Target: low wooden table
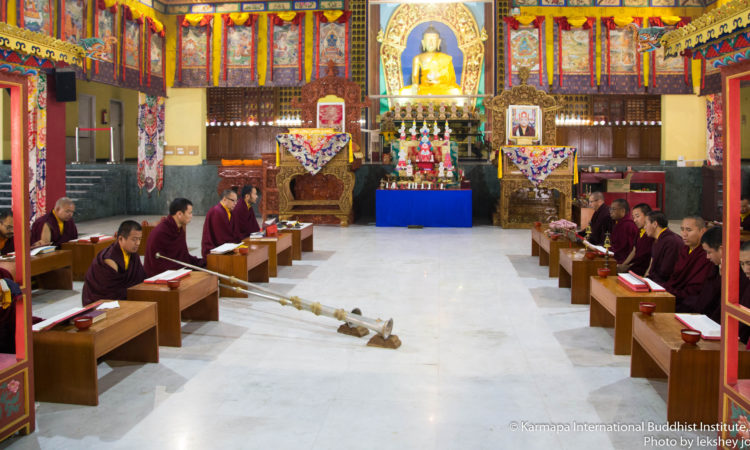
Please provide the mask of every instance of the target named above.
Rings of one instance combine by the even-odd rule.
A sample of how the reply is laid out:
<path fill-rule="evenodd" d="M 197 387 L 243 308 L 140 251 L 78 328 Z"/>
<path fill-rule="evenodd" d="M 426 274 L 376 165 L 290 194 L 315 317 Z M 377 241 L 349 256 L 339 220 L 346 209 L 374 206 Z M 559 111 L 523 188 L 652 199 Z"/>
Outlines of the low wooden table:
<path fill-rule="evenodd" d="M 618 276 L 611 276 L 606 278 L 590 277 L 590 327 L 614 327 L 614 355 L 627 355 L 631 352 L 633 313 L 639 312 L 639 302 L 651 302 L 655 304 L 657 312 L 675 312 L 675 297 L 667 292 L 635 292 L 621 285 L 617 280 Z"/>
<path fill-rule="evenodd" d="M 703 423 L 714 424 L 719 421 L 718 408 L 719 404 L 720 358 L 721 342 L 701 340 L 696 346 L 682 342 L 680 330 L 686 326 L 674 318 L 674 313 L 656 313 L 651 316 L 637 313 L 632 316 L 633 323 L 632 328 L 633 334 L 631 364 L 631 377 L 660 378 L 668 377 L 667 422 Z M 750 378 L 750 352 L 740 349 L 738 363 L 738 378 Z"/>
<path fill-rule="evenodd" d="M 165 346 L 181 347 L 181 320 L 219 321 L 218 290 L 218 280 L 216 276 L 203 272 L 193 271 L 191 275 L 182 279 L 179 288 L 173 290 L 164 284 L 142 283 L 127 289 L 127 300 L 147 301 L 156 302 L 158 310 L 158 322 L 159 344 Z"/>
<path fill-rule="evenodd" d="M 314 227 L 312 223 L 305 223 L 299 228 L 289 228 L 279 229 L 279 233 L 292 234 L 292 260 L 301 260 L 301 252 L 313 252 L 313 229 Z"/>
<path fill-rule="evenodd" d="M 40 255 L 30 257 L 30 276 L 35 277 L 39 287 L 43 289 L 73 290 L 72 262 L 73 263 L 71 250 L 56 250 L 56 251 Z M 16 265 L 15 260 L 10 260 L 6 261 L 0 261 L 0 267 L 10 272 L 14 279 L 16 278 Z"/>
<path fill-rule="evenodd" d="M 531 232 L 531 256 L 539 256 L 540 241 L 541 235 L 544 230 L 542 229 L 537 230 L 536 227 L 532 227 Z"/>
<path fill-rule="evenodd" d="M 249 252 L 247 255 L 235 254 L 207 254 L 207 269 L 212 271 L 231 276 L 244 281 L 255 282 L 269 282 L 269 275 L 270 247 L 265 245 L 249 245 Z M 247 294 L 242 293 L 222 287 L 218 289 L 221 297 L 231 297 L 248 298 Z M 222 284 L 245 287 L 225 280 L 221 280 Z"/>
<path fill-rule="evenodd" d="M 145 225 L 141 224 L 142 228 L 142 236 L 140 244 L 137 253 L 142 256 L 145 256 L 147 241 L 151 231 L 155 228 L 157 224 L 151 224 Z"/>
<path fill-rule="evenodd" d="M 130 302 L 122 301 L 119 309 L 107 310 L 105 319 L 92 325 L 88 330 L 78 331 L 73 325 L 61 324 L 48 331 L 33 332 L 35 400 L 41 401 L 79 404 L 96 406 L 98 402 L 97 358 L 129 361 L 150 362 L 158 363 L 159 359 L 157 324 L 157 307 L 155 303 L 147 302 Z"/>
<path fill-rule="evenodd" d="M 268 246 L 269 266 L 269 273 L 272 278 L 278 276 L 278 272 L 277 265 L 292 266 L 292 235 L 288 233 L 282 233 L 277 237 L 251 238 L 247 238 L 242 242 L 248 245 L 264 245 Z"/>
<path fill-rule="evenodd" d="M 559 237 L 557 240 L 553 240 L 545 233 L 541 233 L 540 237 L 539 254 L 539 266 L 549 266 L 548 273 L 549 277 L 559 277 L 559 261 L 560 255 L 559 250 L 565 248 L 582 248 L 581 244 L 575 243 L 563 237 Z"/>
<path fill-rule="evenodd" d="M 109 239 L 104 241 L 100 241 L 94 244 L 90 242 L 68 242 L 61 244 L 62 250 L 70 250 L 72 253 L 72 273 L 74 281 L 84 281 L 86 273 L 97 254 L 108 247 L 116 241 L 113 239 Z"/>
<path fill-rule="evenodd" d="M 592 276 L 597 276 L 597 268 L 604 268 L 604 257 L 597 257 L 593 260 L 585 259 L 583 250 L 576 248 L 563 248 L 559 250 L 560 266 L 558 282 L 559 287 L 571 287 L 571 304 L 589 304 L 590 287 L 589 278 Z M 612 273 L 616 273 L 616 262 L 614 258 L 609 258 L 609 262 L 608 266 Z"/>

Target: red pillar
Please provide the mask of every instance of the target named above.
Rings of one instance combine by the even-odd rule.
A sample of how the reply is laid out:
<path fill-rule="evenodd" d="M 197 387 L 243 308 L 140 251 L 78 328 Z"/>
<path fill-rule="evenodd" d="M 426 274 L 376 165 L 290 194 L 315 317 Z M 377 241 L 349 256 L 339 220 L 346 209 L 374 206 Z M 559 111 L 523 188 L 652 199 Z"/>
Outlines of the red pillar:
<path fill-rule="evenodd" d="M 51 210 L 58 199 L 66 195 L 66 183 L 65 172 L 66 164 L 65 103 L 55 101 L 56 92 L 55 77 L 49 74 L 47 78 L 48 83 L 47 100 L 47 157 L 46 166 L 47 212 Z"/>

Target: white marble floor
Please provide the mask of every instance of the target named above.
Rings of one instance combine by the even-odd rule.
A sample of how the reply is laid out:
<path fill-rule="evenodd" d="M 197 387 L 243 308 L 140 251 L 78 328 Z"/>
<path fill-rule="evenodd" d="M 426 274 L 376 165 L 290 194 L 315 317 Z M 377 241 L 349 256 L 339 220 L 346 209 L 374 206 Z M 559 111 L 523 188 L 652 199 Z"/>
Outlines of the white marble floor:
<path fill-rule="evenodd" d="M 405 229 L 353 226 L 346 228 L 318 226 L 315 230 L 315 253 L 307 253 L 291 267 L 283 267 L 267 287 L 338 307 L 360 307 L 366 316 L 395 319 L 394 331 L 404 343 L 398 351 L 366 347 L 366 340 L 335 333 L 338 322 L 260 300 L 220 299 L 220 321 L 184 323 L 183 348 L 160 347 L 160 364 L 136 364 L 108 361 L 99 365 L 100 406 L 92 407 L 37 402 L 37 431 L 29 436 L 12 438 L 1 445 L 16 449 L 60 448 L 140 448 L 375 449 L 416 448 L 422 449 L 641 448 L 657 445 L 648 437 L 694 439 L 708 434 L 649 431 L 650 425 L 663 426 L 666 418 L 666 381 L 629 378 L 629 357 L 613 355 L 612 330 L 588 327 L 588 306 L 569 305 L 569 289 L 560 289 L 530 255 L 529 232 L 484 226 L 467 229 Z M 75 283 L 75 291 L 37 292 L 33 299 L 35 315 L 48 316 L 80 303 L 81 283 Z M 530 424 L 574 424 L 645 424 L 646 431 L 562 431 L 528 430 Z M 122 217 L 79 224 L 82 232 L 112 232 Z M 197 255 L 202 219 L 197 216 L 188 231 L 189 245 Z"/>

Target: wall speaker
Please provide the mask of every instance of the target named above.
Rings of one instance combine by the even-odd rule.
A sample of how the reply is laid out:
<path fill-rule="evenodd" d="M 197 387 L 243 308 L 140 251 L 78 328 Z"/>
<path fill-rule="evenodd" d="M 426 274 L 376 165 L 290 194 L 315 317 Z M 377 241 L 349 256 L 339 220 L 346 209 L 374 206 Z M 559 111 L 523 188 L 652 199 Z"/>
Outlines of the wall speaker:
<path fill-rule="evenodd" d="M 74 71 L 55 71 L 55 77 L 56 99 L 59 102 L 73 102 L 77 100 L 76 89 L 76 75 Z"/>

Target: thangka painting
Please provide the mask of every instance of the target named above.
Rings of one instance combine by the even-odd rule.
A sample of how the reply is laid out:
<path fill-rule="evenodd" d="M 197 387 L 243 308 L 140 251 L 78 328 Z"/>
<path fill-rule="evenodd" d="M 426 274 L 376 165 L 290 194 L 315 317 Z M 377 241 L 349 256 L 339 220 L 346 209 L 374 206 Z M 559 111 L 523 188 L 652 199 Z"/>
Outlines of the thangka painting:
<path fill-rule="evenodd" d="M 185 87 L 203 87 L 211 84 L 210 43 L 210 23 L 206 26 L 180 26 L 181 38 L 178 49 L 179 59 L 178 76 L 175 85 Z"/>
<path fill-rule="evenodd" d="M 255 26 L 238 25 L 226 28 L 226 45 L 224 75 L 221 80 L 221 86 L 248 86 L 257 85 L 257 78 L 255 66 Z"/>
<path fill-rule="evenodd" d="M 166 89 L 164 76 L 165 74 L 164 58 L 165 34 L 163 27 L 160 31 L 156 32 L 152 21 L 147 19 L 146 27 L 147 45 L 147 52 L 144 59 L 145 66 L 143 70 L 145 74 L 145 79 L 142 85 L 142 91 L 150 95 L 154 95 L 163 97 L 166 96 Z"/>
<path fill-rule="evenodd" d="M 556 18 L 555 44 L 554 48 L 555 56 L 554 79 L 553 83 L 557 92 L 562 93 L 573 93 L 580 94 L 597 92 L 594 61 L 595 59 L 593 42 L 594 38 L 594 28 L 575 28 L 567 25 L 567 18 Z"/>
<path fill-rule="evenodd" d="M 128 20 L 123 16 L 122 21 L 124 21 L 121 47 L 122 51 L 121 62 L 122 60 L 122 74 L 121 78 L 125 87 L 134 88 L 139 88 L 142 83 L 142 72 L 141 68 L 142 52 L 142 44 L 143 20 Z"/>
<path fill-rule="evenodd" d="M 347 44 L 346 31 L 346 25 L 335 22 L 321 22 L 319 28 L 318 52 L 317 77 L 326 75 L 329 61 L 333 61 L 337 69 L 336 76 L 345 77 L 346 51 Z"/>
<path fill-rule="evenodd" d="M 302 59 L 304 59 L 304 54 L 300 52 L 300 39 L 303 32 L 301 23 L 295 23 L 292 21 L 279 24 L 275 24 L 272 28 L 272 41 L 271 56 L 272 64 L 270 68 L 270 82 L 266 83 L 270 86 L 298 86 L 304 84 Z"/>
<path fill-rule="evenodd" d="M 615 93 L 641 93 L 645 90 L 642 75 L 641 63 L 643 58 L 636 50 L 635 33 L 630 29 L 613 25 L 613 18 L 602 18 L 603 27 L 602 34 L 602 70 L 601 91 Z M 611 22 L 609 27 L 607 21 Z"/>
<path fill-rule="evenodd" d="M 543 90 L 548 90 L 544 68 L 544 58 L 543 54 L 545 46 L 543 33 L 540 33 L 540 27 L 543 27 L 543 17 L 536 21 L 530 26 L 522 26 L 512 17 L 505 17 L 508 39 L 506 55 L 506 66 L 510 72 L 505 78 L 507 87 L 520 84 L 518 73 L 521 67 L 528 67 L 531 73 L 527 83 Z"/>
<path fill-rule="evenodd" d="M 164 38 L 156 34 L 152 34 L 150 45 L 150 72 L 152 76 L 161 77 L 164 69 L 163 62 L 163 52 Z"/>
<path fill-rule="evenodd" d="M 116 5 L 109 8 L 104 7 L 104 2 L 94 2 L 93 6 L 95 10 L 94 23 L 94 37 L 102 39 L 105 43 L 104 48 L 101 53 L 101 57 L 107 61 L 96 60 L 93 64 L 93 74 L 90 74 L 92 80 L 112 84 L 116 81 L 115 59 L 117 44 L 116 21 Z"/>
<path fill-rule="evenodd" d="M 707 165 L 712 166 L 722 165 L 723 159 L 723 110 L 722 93 L 712 94 L 706 96 L 707 131 L 706 135 L 707 139 Z"/>
<path fill-rule="evenodd" d="M 84 39 L 86 34 L 86 21 L 87 13 L 86 2 L 83 0 L 60 0 L 61 5 L 59 8 L 61 19 L 60 35 L 61 39 L 72 43 L 77 44 L 80 39 Z"/>
<path fill-rule="evenodd" d="M 18 22 L 24 28 L 31 31 L 49 35 L 53 35 L 54 23 L 53 25 L 54 12 L 53 5 L 51 0 L 20 0 L 18 7 Z"/>
<path fill-rule="evenodd" d="M 649 53 L 651 68 L 649 76 L 650 80 L 649 87 L 649 92 L 656 94 L 692 94 L 693 90 L 692 81 L 690 77 L 690 62 L 683 57 L 679 57 L 665 58 L 665 48 L 660 43 L 657 48 Z M 676 25 L 665 25 L 660 18 L 650 18 L 650 25 L 663 28 L 665 33 L 673 30 L 689 22 L 689 18 L 685 18 Z"/>

